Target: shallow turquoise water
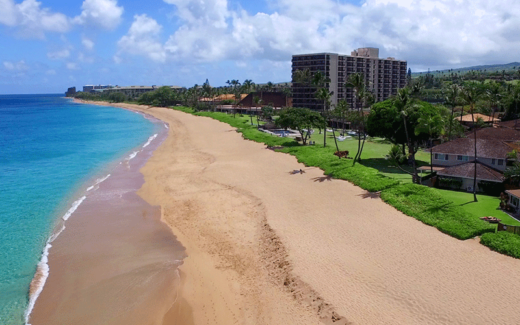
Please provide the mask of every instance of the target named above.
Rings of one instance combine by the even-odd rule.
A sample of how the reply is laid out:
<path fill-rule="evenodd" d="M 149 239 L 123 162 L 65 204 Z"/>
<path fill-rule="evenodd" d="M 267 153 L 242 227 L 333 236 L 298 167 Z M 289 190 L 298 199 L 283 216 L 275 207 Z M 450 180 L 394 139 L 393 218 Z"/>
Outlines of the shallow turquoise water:
<path fill-rule="evenodd" d="M 75 104 L 59 95 L 0 95 L 0 324 L 7 325 L 24 324 L 24 312 L 27 306 L 29 286 L 47 240 L 53 230 L 55 223 L 70 207 L 78 190 L 87 186 L 93 177 L 99 176 L 109 163 L 115 161 L 128 154 L 134 148 L 146 142 L 157 126 L 138 114 L 117 108 Z"/>

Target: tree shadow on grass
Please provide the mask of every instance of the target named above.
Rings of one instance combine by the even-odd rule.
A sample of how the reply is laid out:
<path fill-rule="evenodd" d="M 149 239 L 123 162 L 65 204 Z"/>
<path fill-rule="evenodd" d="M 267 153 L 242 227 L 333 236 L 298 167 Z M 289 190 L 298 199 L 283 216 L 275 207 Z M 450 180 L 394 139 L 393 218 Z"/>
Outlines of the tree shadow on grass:
<path fill-rule="evenodd" d="M 327 175 L 325 176 L 312 178 L 313 181 L 315 182 L 319 182 L 321 183 L 327 181 L 332 181 L 332 177 L 331 175 Z"/>
<path fill-rule="evenodd" d="M 373 199 L 377 199 L 381 198 L 381 192 L 372 192 L 366 191 L 365 193 L 358 195 L 364 199 L 369 199 L 367 198 Z"/>
<path fill-rule="evenodd" d="M 385 158 L 370 158 L 366 159 L 362 159 L 361 164 L 367 167 L 370 167 L 376 169 L 381 172 L 386 173 L 396 174 L 400 174 L 409 176 L 410 175 L 394 165 L 388 160 Z M 401 167 L 403 168 L 411 173 L 413 170 L 412 166 L 405 165 Z M 428 164 L 421 161 L 417 161 L 417 167 L 423 166 Z"/>

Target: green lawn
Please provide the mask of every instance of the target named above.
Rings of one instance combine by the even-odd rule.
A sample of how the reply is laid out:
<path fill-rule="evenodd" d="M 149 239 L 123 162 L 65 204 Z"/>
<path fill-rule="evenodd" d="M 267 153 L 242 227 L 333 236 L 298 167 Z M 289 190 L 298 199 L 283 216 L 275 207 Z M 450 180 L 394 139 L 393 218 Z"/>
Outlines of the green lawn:
<path fill-rule="evenodd" d="M 195 112 L 190 108 L 175 107 L 175 109 L 200 116 L 206 116 L 230 124 L 243 134 L 244 138 L 272 146 L 283 146 L 278 151 L 294 155 L 299 161 L 307 166 L 321 167 L 325 174 L 334 178 L 346 180 L 370 192 L 381 192 L 381 199 L 404 213 L 438 229 L 443 232 L 458 239 L 467 239 L 482 235 L 481 243 L 498 252 L 515 257 L 520 258 L 520 236 L 495 233 L 496 226 L 478 219 L 484 216 L 493 216 L 502 219 L 503 224 L 520 225 L 520 223 L 498 209 L 499 199 L 494 197 L 478 195 L 479 202 L 473 202 L 473 195 L 469 193 L 442 190 L 412 183 L 410 175 L 391 165 L 385 158 L 392 145 L 382 139 L 374 138 L 365 143 L 361 163 L 353 164 L 353 159 L 340 159 L 332 154 L 337 150 L 331 133 L 327 140 L 327 146 L 323 148 L 323 135 L 316 132 L 311 139 L 317 143 L 311 146 L 302 146 L 292 139 L 278 137 L 261 132 L 251 125 L 249 117 L 223 113 L 203 112 Z M 340 150 L 349 150 L 351 158 L 357 149 L 357 138 L 337 143 Z M 415 154 L 419 165 L 429 165 L 429 153 L 422 151 Z"/>
<path fill-rule="evenodd" d="M 369 137 L 365 143 L 361 157 L 362 159 L 361 163 L 362 165 L 376 169 L 383 175 L 396 179 L 404 183 L 412 183 L 412 179 L 411 175 L 406 173 L 388 161 L 386 157 L 390 150 L 392 144 L 380 138 L 373 138 Z M 354 157 L 357 151 L 358 141 L 357 137 L 352 137 L 351 139 L 347 139 L 342 142 L 337 142 L 340 151 L 349 150 L 350 157 Z M 416 152 L 416 162 L 418 167 L 420 166 L 429 165 L 430 158 L 429 153 L 422 151 Z M 323 134 L 319 134 L 315 132 L 310 139 L 316 142 L 316 146 L 323 146 Z M 327 132 L 327 145 L 334 149 L 336 149 L 332 133 Z M 410 172 L 413 170 L 410 166 L 403 167 Z M 336 132 L 336 136 L 338 136 L 340 132 Z"/>
<path fill-rule="evenodd" d="M 451 201 L 456 205 L 463 207 L 463 209 L 478 218 L 484 216 L 491 216 L 496 217 L 502 220 L 502 223 L 510 225 L 520 226 L 520 222 L 510 216 L 506 213 L 499 209 L 500 199 L 497 197 L 482 195 L 477 195 L 478 202 L 474 202 L 472 193 L 459 192 L 446 190 L 442 190 L 438 189 L 438 193 L 444 198 Z"/>

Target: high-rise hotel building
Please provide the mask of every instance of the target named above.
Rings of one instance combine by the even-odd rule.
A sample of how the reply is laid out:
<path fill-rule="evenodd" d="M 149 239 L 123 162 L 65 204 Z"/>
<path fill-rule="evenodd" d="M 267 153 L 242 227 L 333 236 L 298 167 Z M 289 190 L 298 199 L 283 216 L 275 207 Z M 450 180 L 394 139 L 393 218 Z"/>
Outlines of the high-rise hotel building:
<path fill-rule="evenodd" d="M 397 90 L 406 86 L 407 76 L 407 62 L 391 58 L 379 59 L 379 48 L 361 48 L 352 52 L 350 56 L 330 53 L 292 55 L 292 69 L 293 81 L 292 86 L 294 107 L 304 107 L 316 110 L 323 110 L 323 101 L 315 99 L 316 88 L 309 83 L 297 83 L 294 79 L 296 70 L 308 69 L 313 74 L 319 71 L 331 80 L 328 84 L 329 91 L 333 92 L 331 100 L 332 105 L 336 105 L 339 99 L 345 99 L 353 109 L 359 108 L 361 103 L 356 102 L 354 89 L 344 87 L 349 75 L 360 72 L 364 75 L 367 89 L 374 94 L 376 101 L 383 101 L 396 94 Z"/>

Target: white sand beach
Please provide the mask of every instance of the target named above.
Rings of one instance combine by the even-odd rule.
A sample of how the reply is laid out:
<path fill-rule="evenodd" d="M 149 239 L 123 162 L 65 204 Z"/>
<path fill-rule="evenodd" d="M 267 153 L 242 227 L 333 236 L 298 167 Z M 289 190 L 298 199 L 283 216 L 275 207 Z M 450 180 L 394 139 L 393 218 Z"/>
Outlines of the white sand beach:
<path fill-rule="evenodd" d="M 145 183 L 138 194 L 151 204 L 162 206 L 162 218 L 185 247 L 188 256 L 181 267 L 183 281 L 182 296 L 164 318 L 164 324 L 311 324 L 466 324 L 518 324 L 517 299 L 520 288 L 520 261 L 491 251 L 474 240 L 460 241 L 399 212 L 379 199 L 377 194 L 369 193 L 347 182 L 328 178 L 319 169 L 305 167 L 292 156 L 267 150 L 265 145 L 246 140 L 229 125 L 207 118 L 194 116 L 170 109 L 117 104 L 117 106 L 141 110 L 169 123 L 169 136 L 141 171 L 145 177 Z M 300 169 L 306 170 L 304 174 L 290 173 Z"/>

